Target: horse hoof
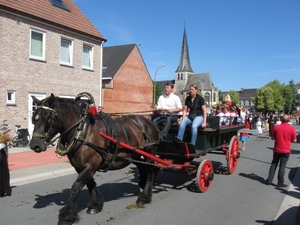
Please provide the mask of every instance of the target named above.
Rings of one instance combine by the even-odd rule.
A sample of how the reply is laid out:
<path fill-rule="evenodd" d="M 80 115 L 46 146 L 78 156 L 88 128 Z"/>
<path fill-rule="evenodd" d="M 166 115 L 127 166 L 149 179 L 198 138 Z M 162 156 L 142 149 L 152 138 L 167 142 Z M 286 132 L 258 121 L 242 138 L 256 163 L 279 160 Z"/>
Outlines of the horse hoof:
<path fill-rule="evenodd" d="M 145 204 L 139 204 L 138 203 L 137 208 L 145 208 Z"/>
<path fill-rule="evenodd" d="M 58 221 L 57 225 L 71 225 L 74 223 L 67 221 L 68 222 L 65 221 Z"/>
<path fill-rule="evenodd" d="M 145 208 L 145 203 L 141 201 L 137 201 L 136 204 L 136 208 Z"/>
<path fill-rule="evenodd" d="M 97 210 L 93 208 L 88 208 L 86 212 L 88 213 L 86 214 L 91 214 L 91 215 L 99 213 L 99 210 Z"/>

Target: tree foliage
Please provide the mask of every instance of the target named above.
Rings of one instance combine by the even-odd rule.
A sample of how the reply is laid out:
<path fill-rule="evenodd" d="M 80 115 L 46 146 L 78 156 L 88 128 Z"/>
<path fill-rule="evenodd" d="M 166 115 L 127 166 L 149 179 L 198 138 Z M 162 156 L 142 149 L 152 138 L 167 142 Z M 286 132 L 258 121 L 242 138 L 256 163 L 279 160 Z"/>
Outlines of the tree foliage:
<path fill-rule="evenodd" d="M 239 104 L 239 96 L 238 92 L 234 90 L 231 90 L 227 93 L 230 95 L 231 101 L 237 105 Z"/>
<path fill-rule="evenodd" d="M 157 82 L 154 83 L 155 87 L 155 99 L 154 104 L 156 104 L 160 95 L 164 94 L 163 93 L 160 86 Z"/>
<path fill-rule="evenodd" d="M 218 94 L 219 96 L 219 101 L 222 102 L 223 101 L 223 97 L 222 92 L 220 89 Z"/>
<path fill-rule="evenodd" d="M 297 104 L 295 101 L 297 95 L 296 94 L 296 89 L 295 89 L 293 81 L 290 81 L 288 85 L 287 85 L 283 83 L 282 84 L 277 80 L 275 80 L 258 89 L 257 90 L 256 96 L 252 98 L 253 103 L 254 103 L 257 110 L 258 111 L 283 111 L 286 113 L 291 113 L 295 112 Z"/>
<path fill-rule="evenodd" d="M 300 94 L 297 93 L 297 88 L 296 90 L 295 84 L 293 80 L 289 81 L 289 86 L 290 86 L 293 93 L 293 99 L 291 108 L 291 112 L 294 113 L 297 111 L 297 106 L 300 106 Z"/>
<path fill-rule="evenodd" d="M 266 86 L 259 89 L 257 89 L 256 96 L 252 98 L 252 101 L 255 105 L 257 111 L 265 111 L 263 110 L 270 111 L 274 111 L 275 109 L 274 101 L 275 103 L 274 96 L 274 92 L 272 88 L 268 86 Z"/>

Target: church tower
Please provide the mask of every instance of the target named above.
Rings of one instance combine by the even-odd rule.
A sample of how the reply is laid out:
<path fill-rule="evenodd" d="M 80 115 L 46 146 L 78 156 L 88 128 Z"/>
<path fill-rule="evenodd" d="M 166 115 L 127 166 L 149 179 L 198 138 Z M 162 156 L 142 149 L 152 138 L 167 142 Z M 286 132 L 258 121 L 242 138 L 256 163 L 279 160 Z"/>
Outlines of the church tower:
<path fill-rule="evenodd" d="M 178 66 L 176 71 L 175 72 L 175 94 L 179 95 L 177 96 L 182 96 L 182 92 L 184 89 L 186 85 L 188 79 L 191 74 L 194 74 L 194 72 L 191 66 L 189 54 L 188 43 L 187 39 L 186 30 L 185 26 L 184 25 L 184 29 L 183 38 L 181 52 L 179 66 Z"/>

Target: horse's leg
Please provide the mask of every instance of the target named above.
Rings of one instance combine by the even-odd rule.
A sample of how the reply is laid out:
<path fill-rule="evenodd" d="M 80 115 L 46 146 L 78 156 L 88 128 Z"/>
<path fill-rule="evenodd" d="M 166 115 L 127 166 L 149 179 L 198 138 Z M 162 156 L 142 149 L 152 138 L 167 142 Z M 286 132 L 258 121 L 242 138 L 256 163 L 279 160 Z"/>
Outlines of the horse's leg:
<path fill-rule="evenodd" d="M 79 221 L 79 217 L 77 211 L 77 201 L 76 203 L 77 198 L 85 184 L 91 179 L 94 173 L 87 169 L 80 172 L 80 173 L 77 171 L 79 174 L 76 180 L 73 184 L 71 188 L 69 199 L 68 199 L 66 204 L 59 212 L 59 217 L 58 215 L 59 220 L 58 225 L 70 225 L 74 223 L 75 222 Z"/>
<path fill-rule="evenodd" d="M 139 179 L 138 186 L 142 189 L 144 189 L 146 184 L 147 178 L 147 176 L 146 171 L 147 171 L 145 167 L 146 167 L 146 165 L 137 163 L 136 165 L 139 171 Z"/>
<path fill-rule="evenodd" d="M 74 223 L 79 221 L 79 217 L 77 211 L 77 206 L 76 201 L 79 194 L 85 184 L 76 180 L 73 184 L 71 188 L 69 199 L 67 201 L 66 205 L 62 208 L 60 209 L 58 219 L 59 219 L 58 224 L 59 225 L 70 225 Z"/>
<path fill-rule="evenodd" d="M 143 165 L 143 164 L 138 166 L 140 173 L 140 177 L 139 186 L 144 189 L 143 190 L 138 197 L 137 201 L 136 202 L 140 208 L 144 206 L 144 204 L 150 203 L 152 199 L 152 190 L 154 178 L 155 176 L 154 167 L 149 165 Z"/>
<path fill-rule="evenodd" d="M 98 192 L 96 184 L 94 180 L 94 178 L 91 178 L 87 184 L 91 198 L 91 200 L 88 204 L 88 208 L 86 212 L 89 214 L 96 214 L 102 211 L 103 205 L 104 200 L 103 199 L 102 195 Z"/>

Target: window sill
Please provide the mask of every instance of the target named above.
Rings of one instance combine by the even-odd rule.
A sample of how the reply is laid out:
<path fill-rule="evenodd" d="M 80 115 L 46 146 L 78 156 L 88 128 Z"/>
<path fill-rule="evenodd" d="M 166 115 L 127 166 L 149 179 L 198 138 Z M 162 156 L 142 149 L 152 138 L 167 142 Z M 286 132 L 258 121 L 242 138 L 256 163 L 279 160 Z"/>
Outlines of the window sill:
<path fill-rule="evenodd" d="M 82 68 L 82 70 L 93 72 L 95 71 L 91 68 Z"/>
<path fill-rule="evenodd" d="M 29 57 L 29 60 L 41 62 L 46 63 L 48 62 L 45 60 L 40 59 L 32 58 Z"/>
<path fill-rule="evenodd" d="M 17 106 L 17 104 L 15 103 L 6 103 L 6 106 Z"/>
<path fill-rule="evenodd" d="M 60 66 L 72 68 L 75 68 L 73 67 L 75 66 L 71 65 L 60 63 Z"/>

